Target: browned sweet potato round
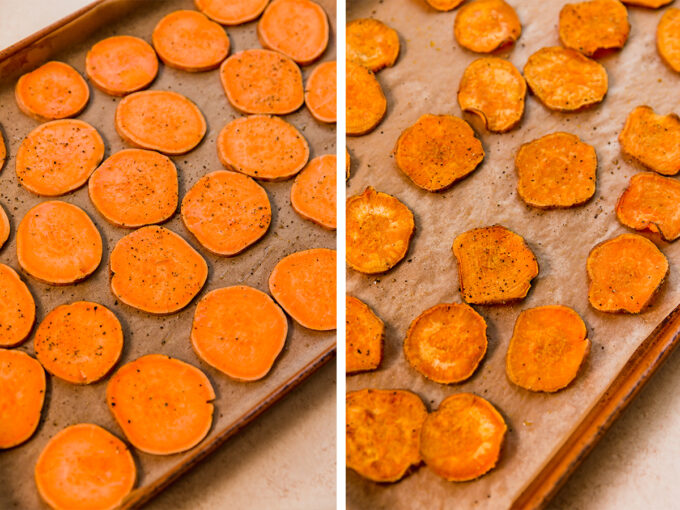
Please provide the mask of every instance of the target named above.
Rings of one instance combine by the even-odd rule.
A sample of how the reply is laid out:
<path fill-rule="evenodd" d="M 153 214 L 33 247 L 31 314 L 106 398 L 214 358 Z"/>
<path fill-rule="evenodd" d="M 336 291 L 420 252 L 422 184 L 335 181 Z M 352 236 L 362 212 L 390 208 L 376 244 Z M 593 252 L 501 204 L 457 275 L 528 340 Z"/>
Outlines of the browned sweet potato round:
<path fill-rule="evenodd" d="M 377 369 L 382 359 L 384 324 L 365 303 L 355 297 L 346 295 L 346 373 L 353 373 Z"/>
<path fill-rule="evenodd" d="M 513 43 L 519 38 L 522 30 L 520 21 L 513 7 L 503 0 L 476 0 L 462 6 L 457 13 L 454 25 L 454 36 L 460 45 L 472 51 L 483 53 L 489 53 Z"/>
<path fill-rule="evenodd" d="M 602 50 L 618 49 L 623 47 L 628 37 L 630 27 L 626 7 L 618 0 L 589 0 L 572 4 L 566 4 L 560 12 L 559 21 L 559 35 L 563 44 L 588 56 L 592 56 Z"/>
<path fill-rule="evenodd" d="M 385 67 L 391 67 L 395 62 L 399 54 L 400 46 L 398 35 L 396 31 L 378 20 L 369 18 L 354 20 L 348 23 L 346 29 L 346 58 L 356 64 L 364 66 L 375 73 Z"/>
<path fill-rule="evenodd" d="M 380 122 L 386 113 L 387 103 L 380 84 L 371 71 L 360 65 L 347 60 L 346 67 L 346 135 L 363 135 L 373 130 Z"/>
<path fill-rule="evenodd" d="M 680 72 L 680 8 L 668 8 L 660 20 L 657 30 L 657 49 L 663 60 L 676 72 Z"/>

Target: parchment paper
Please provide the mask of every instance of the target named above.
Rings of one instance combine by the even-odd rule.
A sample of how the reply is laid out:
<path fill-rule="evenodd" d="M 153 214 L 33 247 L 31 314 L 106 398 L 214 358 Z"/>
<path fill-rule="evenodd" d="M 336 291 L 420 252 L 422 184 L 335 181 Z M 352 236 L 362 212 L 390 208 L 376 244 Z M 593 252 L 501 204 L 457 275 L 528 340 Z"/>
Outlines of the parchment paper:
<path fill-rule="evenodd" d="M 147 353 L 161 353 L 175 357 L 199 367 L 207 374 L 216 391 L 214 422 L 211 431 L 199 448 L 336 342 L 334 332 L 315 332 L 301 327 L 289 318 L 289 334 L 283 351 L 268 376 L 259 382 L 243 383 L 235 382 L 199 360 L 191 348 L 189 337 L 196 302 L 210 290 L 236 284 L 248 284 L 268 293 L 267 279 L 276 262 L 287 254 L 312 247 L 335 248 L 335 234 L 300 218 L 291 208 L 289 199 L 292 180 L 278 183 L 263 183 L 272 203 L 273 219 L 267 234 L 255 245 L 233 258 L 213 256 L 202 247 L 184 227 L 178 212 L 164 225 L 191 243 L 209 263 L 209 279 L 198 297 L 182 312 L 165 317 L 152 316 L 117 302 L 109 287 L 108 255 L 118 240 L 132 230 L 111 226 L 90 203 L 86 186 L 59 199 L 76 204 L 88 213 L 101 232 L 105 248 L 102 263 L 93 276 L 79 284 L 60 287 L 45 285 L 26 275 L 21 274 L 36 299 L 38 322 L 57 305 L 78 300 L 96 301 L 110 308 L 121 321 L 125 334 L 125 348 L 118 367 Z M 124 438 L 105 405 L 105 391 L 108 378 L 90 386 L 76 386 L 49 376 L 43 419 L 34 437 L 23 445 L 0 453 L 0 508 L 46 509 L 37 494 L 33 479 L 33 469 L 38 455 L 49 439 L 66 426 L 81 422 L 95 423 Z M 208 130 L 203 142 L 189 154 L 172 158 L 178 168 L 181 197 L 203 174 L 223 168 L 218 159 L 215 144 L 217 134 L 227 122 L 240 116 L 228 103 L 219 80 L 219 72 L 191 73 L 175 70 L 161 65 L 159 75 L 150 88 L 179 91 L 196 103 L 207 119 Z M 0 174 L 0 202 L 9 213 L 12 232 L 9 242 L 0 252 L 0 262 L 20 270 L 16 257 L 15 234 L 18 223 L 29 208 L 44 200 L 21 188 L 16 178 L 14 156 L 22 140 L 38 123 L 19 112 L 14 99 L 14 80 L 0 84 L 0 121 L 8 147 L 9 158 Z M 84 74 L 86 52 L 97 40 L 116 34 L 136 35 L 150 42 L 152 29 L 161 17 L 174 10 L 195 8 L 192 0 L 139 1 L 128 16 L 102 29 L 55 59 L 66 61 Z M 127 146 L 116 133 L 113 122 L 115 107 L 119 101 L 91 87 L 91 101 L 79 117 L 97 128 L 105 140 L 107 156 Z M 335 152 L 335 126 L 317 123 L 303 106 L 298 112 L 284 117 L 301 131 L 310 144 L 311 157 Z M 156 456 L 140 453 L 132 448 L 138 467 L 138 488 L 142 488 L 187 459 L 187 454 Z M 255 22 L 238 27 L 227 28 L 233 52 L 259 46 Z M 335 56 L 334 34 L 335 0 L 320 0 L 333 25 L 330 46 L 319 61 L 333 60 Z M 31 338 L 19 349 L 33 354 Z M 304 78 L 315 68 L 313 64 L 303 69 Z"/>
<path fill-rule="evenodd" d="M 386 118 L 373 133 L 347 141 L 354 167 L 347 196 L 361 192 L 367 185 L 400 198 L 415 214 L 416 232 L 405 260 L 387 274 L 369 277 L 348 269 L 347 292 L 364 300 L 386 323 L 385 356 L 379 371 L 348 377 L 347 388 L 409 388 L 420 395 L 430 410 L 436 409 L 445 396 L 458 392 L 474 392 L 490 400 L 502 413 L 510 427 L 498 467 L 479 480 L 465 483 L 448 483 L 423 466 L 397 484 L 375 484 L 348 470 L 347 505 L 350 509 L 383 509 L 506 508 L 593 404 L 639 344 L 680 301 L 680 243 L 669 244 L 652 237 L 670 261 L 670 275 L 650 309 L 637 316 L 596 313 L 588 304 L 585 261 L 594 244 L 627 231 L 615 218 L 614 206 L 630 177 L 643 168 L 622 156 L 617 138 L 628 113 L 637 105 L 648 104 L 661 114 L 680 110 L 677 95 L 680 77 L 665 66 L 655 50 L 655 30 L 663 11 L 628 8 L 631 34 L 623 50 L 600 59 L 609 74 L 609 92 L 603 103 L 589 111 L 567 114 L 551 112 L 529 95 L 524 118 L 519 127 L 499 136 L 486 132 L 479 121 L 467 115 L 485 146 L 486 158 L 475 172 L 446 192 L 433 194 L 417 188 L 395 165 L 391 152 L 400 133 L 425 113 L 462 115 L 455 96 L 462 72 L 478 55 L 459 47 L 452 34 L 456 12 L 438 13 L 422 0 L 381 1 L 349 0 L 347 20 L 374 16 L 396 29 L 401 37 L 401 54 L 395 66 L 377 73 L 389 103 Z M 424 310 L 440 302 L 461 302 L 456 264 L 451 249 L 454 236 L 469 229 L 499 223 L 523 235 L 539 260 L 540 272 L 526 300 L 514 305 L 475 307 L 488 322 L 489 350 L 480 368 L 467 383 L 443 386 L 429 381 L 409 366 L 402 353 L 402 342 L 410 322 Z M 522 309 L 556 303 L 573 307 L 585 320 L 593 347 L 582 372 L 571 387 L 554 395 L 533 393 L 514 386 L 505 378 L 504 360 L 515 319 Z M 516 193 L 515 153 L 521 144 L 555 131 L 569 131 L 595 147 L 599 159 L 596 196 L 584 206 L 566 210 L 542 211 L 525 206 Z M 501 54 L 521 70 L 530 55 L 542 47 L 559 45 L 557 22 L 564 0 L 525 1 L 509 0 L 518 12 L 524 30 L 515 47 Z"/>

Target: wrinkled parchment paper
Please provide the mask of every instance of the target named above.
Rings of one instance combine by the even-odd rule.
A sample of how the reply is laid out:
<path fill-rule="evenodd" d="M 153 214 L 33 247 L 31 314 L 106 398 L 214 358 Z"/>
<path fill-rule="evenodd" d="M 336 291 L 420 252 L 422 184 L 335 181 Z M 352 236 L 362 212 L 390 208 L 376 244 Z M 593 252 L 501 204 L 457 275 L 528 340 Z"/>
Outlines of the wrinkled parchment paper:
<path fill-rule="evenodd" d="M 89 214 L 102 234 L 105 249 L 102 263 L 93 276 L 76 285 L 57 287 L 42 284 L 21 272 L 16 259 L 15 234 L 18 223 L 29 208 L 43 200 L 22 188 L 16 178 L 14 157 L 22 140 L 38 123 L 19 112 L 14 99 L 12 82 L 0 84 L 0 122 L 8 147 L 9 158 L 0 174 L 0 202 L 9 214 L 12 232 L 9 242 L 0 250 L 0 261 L 20 272 L 36 299 L 38 322 L 57 305 L 78 300 L 96 301 L 110 308 L 122 323 L 125 334 L 125 347 L 120 365 L 148 353 L 160 353 L 176 357 L 201 368 L 208 376 L 216 391 L 214 422 L 207 439 L 196 448 L 200 448 L 332 345 L 336 341 L 334 332 L 315 332 L 301 327 L 289 318 L 289 333 L 284 350 L 267 377 L 257 382 L 245 383 L 235 382 L 198 359 L 191 347 L 189 337 L 196 302 L 210 290 L 236 284 L 248 284 L 268 293 L 267 279 L 276 262 L 287 254 L 312 247 L 335 248 L 335 234 L 300 218 L 291 208 L 289 196 L 292 180 L 278 183 L 262 183 L 272 203 L 273 217 L 269 231 L 261 240 L 240 255 L 230 258 L 214 256 L 200 246 L 183 225 L 178 212 L 165 225 L 191 243 L 209 263 L 209 279 L 197 299 L 181 312 L 165 317 L 152 316 L 117 302 L 109 288 L 108 256 L 115 243 L 131 230 L 111 226 L 90 203 L 87 186 L 58 199 L 77 204 Z M 37 509 L 46 507 L 39 499 L 33 482 L 33 467 L 40 452 L 50 437 L 66 426 L 81 422 L 97 423 L 120 437 L 124 437 L 104 404 L 107 380 L 87 386 L 74 386 L 50 376 L 42 421 L 34 437 L 24 445 L 0 453 L 0 509 Z M 227 122 L 240 116 L 228 103 L 219 80 L 219 72 L 187 73 L 161 65 L 159 75 L 150 88 L 172 90 L 182 93 L 196 103 L 206 117 L 208 130 L 203 142 L 189 154 L 172 158 L 178 168 L 181 197 L 203 174 L 223 168 L 218 159 L 215 144 L 218 133 Z M 136 35 L 150 42 L 152 29 L 161 17 L 174 10 L 195 8 L 192 0 L 141 1 L 128 15 L 54 58 L 66 61 L 84 74 L 86 52 L 96 40 L 117 34 Z M 105 139 L 106 157 L 128 146 L 116 133 L 113 122 L 115 108 L 120 99 L 109 96 L 91 87 L 91 101 L 79 118 L 95 126 Z M 301 131 L 310 144 L 311 157 L 335 152 L 335 126 L 317 123 L 303 106 L 298 112 L 284 117 Z M 186 459 L 188 454 L 154 456 L 132 450 L 139 469 L 138 488 L 143 488 Z M 228 29 L 232 53 L 259 46 L 254 22 Z M 328 15 L 334 27 L 335 0 L 320 0 Z M 334 28 L 330 46 L 319 61 L 335 59 Z M 18 349 L 33 353 L 31 339 Z M 314 69 L 313 65 L 303 68 L 304 78 Z"/>
<path fill-rule="evenodd" d="M 425 113 L 462 115 L 455 96 L 464 68 L 478 56 L 458 46 L 452 34 L 456 12 L 440 13 L 429 7 L 424 0 L 377 1 L 349 0 L 347 20 L 373 16 L 399 31 L 402 52 L 395 66 L 377 73 L 388 100 L 387 116 L 372 134 L 347 140 L 353 166 L 347 196 L 359 193 L 368 185 L 399 198 L 415 213 L 416 233 L 404 261 L 385 275 L 367 276 L 348 269 L 347 292 L 364 300 L 386 323 L 384 362 L 378 371 L 348 377 L 348 391 L 371 387 L 411 389 L 420 395 L 430 410 L 434 410 L 445 397 L 456 392 L 474 392 L 490 400 L 502 413 L 510 427 L 498 467 L 480 480 L 464 483 L 448 483 L 423 466 L 397 484 L 374 484 L 348 470 L 347 500 L 349 509 L 393 509 L 506 508 L 597 399 L 636 348 L 680 301 L 680 243 L 669 244 L 652 237 L 670 261 L 670 275 L 651 308 L 638 316 L 612 315 L 597 312 L 588 305 L 585 261 L 594 244 L 627 231 L 616 219 L 614 208 L 630 177 L 643 168 L 622 156 L 617 139 L 628 113 L 637 105 L 648 104 L 660 113 L 679 112 L 678 92 L 680 77 L 665 66 L 656 52 L 654 31 L 663 12 L 629 7 L 631 34 L 623 50 L 599 60 L 609 72 L 609 93 L 602 104 L 582 113 L 561 114 L 549 111 L 530 95 L 527 99 L 525 115 L 519 127 L 506 134 L 495 135 L 485 131 L 481 123 L 466 114 L 484 144 L 486 156 L 478 170 L 446 192 L 433 194 L 419 189 L 396 167 L 391 152 L 400 133 Z M 499 223 L 524 236 L 540 263 L 540 273 L 526 299 L 515 305 L 475 307 L 488 322 L 489 350 L 480 368 L 467 383 L 446 386 L 429 381 L 409 366 L 402 353 L 402 342 L 410 322 L 424 310 L 440 302 L 461 302 L 457 271 L 451 249 L 454 236 L 469 229 Z M 525 308 L 558 303 L 573 307 L 585 320 L 593 347 L 583 370 L 572 386 L 556 395 L 536 394 L 514 386 L 505 378 L 504 359 L 516 316 Z M 514 155 L 521 144 L 555 131 L 569 131 L 595 147 L 599 161 L 596 196 L 584 206 L 564 210 L 542 211 L 525 206 L 517 195 Z M 564 0 L 508 0 L 517 10 L 524 31 L 515 47 L 500 54 L 522 69 L 529 56 L 541 47 L 559 45 L 557 29 L 558 15 Z"/>

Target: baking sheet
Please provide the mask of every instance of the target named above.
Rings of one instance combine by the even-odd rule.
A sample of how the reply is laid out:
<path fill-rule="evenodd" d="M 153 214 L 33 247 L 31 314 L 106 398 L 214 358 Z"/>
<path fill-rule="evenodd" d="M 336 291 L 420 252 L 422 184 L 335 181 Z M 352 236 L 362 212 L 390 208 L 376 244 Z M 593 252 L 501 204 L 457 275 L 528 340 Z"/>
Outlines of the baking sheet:
<path fill-rule="evenodd" d="M 312 247 L 335 248 L 335 234 L 300 218 L 290 207 L 289 196 L 292 180 L 278 183 L 263 183 L 272 204 L 273 216 L 269 231 L 261 240 L 242 254 L 232 258 L 214 256 L 200 246 L 183 225 L 178 213 L 164 225 L 189 241 L 205 257 L 209 267 L 208 281 L 196 300 L 180 313 L 164 317 L 151 316 L 117 302 L 109 289 L 108 255 L 116 242 L 131 230 L 110 226 L 91 204 L 85 187 L 58 199 L 81 206 L 91 217 L 101 232 L 105 247 L 102 263 L 93 276 L 79 284 L 62 287 L 45 285 L 26 275 L 22 275 L 36 299 L 38 322 L 56 305 L 79 300 L 97 301 L 110 308 L 121 321 L 125 334 L 125 348 L 119 366 L 146 353 L 160 353 L 176 357 L 201 368 L 208 376 L 216 391 L 214 422 L 207 438 L 190 452 L 169 456 L 153 456 L 132 450 L 138 467 L 139 478 L 133 501 L 143 500 L 146 487 L 159 485 L 180 467 L 196 461 L 195 456 L 216 444 L 225 430 L 250 419 L 326 360 L 335 343 L 335 332 L 315 332 L 301 327 L 289 318 L 289 333 L 285 347 L 269 375 L 259 382 L 237 383 L 199 360 L 188 341 L 196 301 L 212 289 L 237 284 L 247 284 L 268 292 L 267 279 L 276 262 L 287 254 Z M 54 434 L 66 426 L 81 422 L 97 423 L 120 437 L 124 437 L 104 404 L 107 380 L 88 386 L 75 386 L 50 376 L 43 418 L 35 436 L 24 445 L 0 453 L 0 508 L 34 509 L 47 507 L 39 499 L 33 482 L 33 468 L 40 451 Z M 181 197 L 205 173 L 223 168 L 218 159 L 215 144 L 217 134 L 227 122 L 240 116 L 227 102 L 216 70 L 203 73 L 187 73 L 161 65 L 159 75 L 150 88 L 178 91 L 194 101 L 206 117 L 208 130 L 203 142 L 189 154 L 172 158 L 178 168 Z M 0 252 L 0 261 L 19 271 L 15 247 L 15 234 L 18 223 L 29 208 L 44 200 L 26 191 L 18 183 L 14 169 L 14 156 L 22 140 L 38 123 L 19 112 L 13 97 L 14 78 L 0 83 L 0 122 L 8 148 L 9 158 L 0 174 L 0 202 L 9 213 L 12 232 L 9 242 Z M 99 39 L 118 34 L 138 35 L 149 42 L 153 27 L 162 16 L 179 8 L 194 9 L 192 0 L 167 0 L 163 1 L 138 1 L 128 14 L 52 58 L 67 62 L 83 73 L 86 51 Z M 90 123 L 98 129 L 105 141 L 106 157 L 127 146 L 116 133 L 113 122 L 115 108 L 120 99 L 109 96 L 91 87 L 91 101 L 79 118 Z M 310 144 L 311 157 L 335 152 L 335 126 L 317 123 L 304 107 L 296 113 L 284 117 L 301 131 Z M 231 53 L 258 46 L 255 22 L 227 29 L 231 42 Z M 331 43 L 320 61 L 335 59 L 334 32 L 335 0 L 319 0 L 332 22 Z M 20 349 L 33 354 L 32 342 L 30 338 Z M 314 64 L 303 69 L 304 78 L 315 68 Z"/>
<path fill-rule="evenodd" d="M 464 115 L 478 133 L 487 155 L 475 172 L 446 192 L 432 194 L 418 188 L 396 167 L 391 152 L 400 133 L 425 113 L 462 115 L 455 95 L 464 69 L 479 56 L 460 47 L 452 37 L 455 12 L 439 13 L 420 0 L 404 0 L 400 3 L 365 0 L 349 0 L 347 18 L 376 17 L 398 30 L 402 46 L 396 66 L 377 73 L 388 100 L 387 116 L 373 133 L 348 140 L 353 168 L 347 196 L 359 193 L 368 185 L 399 198 L 415 213 L 416 233 L 404 261 L 385 275 L 367 276 L 348 269 L 347 292 L 364 300 L 386 323 L 384 362 L 378 371 L 347 377 L 347 389 L 376 388 L 408 388 L 419 394 L 431 411 L 447 396 L 457 392 L 474 392 L 490 400 L 504 414 L 509 430 L 498 467 L 476 482 L 448 483 L 422 466 L 397 484 L 376 484 L 363 479 L 351 470 L 347 472 L 347 508 L 421 509 L 460 508 L 507 508 L 601 395 L 636 348 L 680 302 L 680 279 L 677 274 L 680 247 L 651 236 L 670 261 L 670 275 L 651 308 L 638 316 L 610 315 L 597 312 L 588 305 L 585 263 L 589 251 L 596 243 L 628 231 L 616 221 L 614 206 L 630 177 L 643 168 L 621 155 L 617 137 L 629 112 L 637 105 L 647 104 L 663 114 L 678 110 L 677 93 L 680 77 L 663 64 L 655 48 L 655 30 L 663 11 L 628 8 L 631 33 L 623 50 L 600 59 L 609 74 L 609 93 L 601 105 L 581 113 L 562 114 L 549 111 L 529 95 L 521 126 L 506 134 L 489 134 L 475 117 Z M 461 302 L 456 264 L 450 248 L 456 235 L 469 229 L 499 223 L 524 236 L 539 260 L 540 273 L 526 299 L 514 305 L 475 307 L 488 322 L 489 350 L 480 368 L 467 383 L 444 386 L 427 380 L 409 366 L 402 354 L 402 342 L 410 322 L 424 310 L 440 302 Z M 585 320 L 593 347 L 584 369 L 571 387 L 554 395 L 537 394 L 515 387 L 505 377 L 504 360 L 515 319 L 522 309 L 556 303 L 573 307 Z M 527 207 L 517 196 L 514 155 L 521 144 L 559 130 L 571 132 L 595 147 L 599 159 L 596 195 L 586 205 L 568 210 L 541 211 Z M 518 12 L 524 30 L 515 47 L 499 54 L 522 69 L 529 56 L 541 47 L 559 45 L 557 30 L 558 14 L 565 0 L 535 2 L 508 0 Z"/>

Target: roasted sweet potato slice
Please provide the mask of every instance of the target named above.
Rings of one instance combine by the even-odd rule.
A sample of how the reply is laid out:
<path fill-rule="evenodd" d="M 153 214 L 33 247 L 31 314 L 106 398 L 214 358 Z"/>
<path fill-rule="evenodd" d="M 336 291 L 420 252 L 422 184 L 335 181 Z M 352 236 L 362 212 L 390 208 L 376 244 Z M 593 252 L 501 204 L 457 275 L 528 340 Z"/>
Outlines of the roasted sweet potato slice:
<path fill-rule="evenodd" d="M 161 60 L 167 65 L 178 69 L 193 72 L 204 71 L 217 68 L 228 55 L 230 47 L 230 41 L 223 28 L 200 12 L 189 10 L 179 10 L 170 13 L 162 18 L 155 27 L 152 34 L 152 43 Z"/>
<path fill-rule="evenodd" d="M 19 276 L 11 267 L 0 263 L 0 347 L 13 347 L 25 342 L 33 326 L 35 319 L 35 302 L 31 293 Z"/>
<path fill-rule="evenodd" d="M 130 443 L 143 452 L 158 455 L 166 455 L 190 450 L 206 436 L 212 425 L 215 393 L 207 376 L 199 369 L 185 362 L 159 354 L 149 354 L 122 366 L 112 377 L 107 386 L 106 395 L 109 409 Z"/>
<path fill-rule="evenodd" d="M 604 98 L 608 89 L 608 79 L 606 69 L 599 63 L 570 48 L 548 47 L 539 50 L 530 56 L 524 68 L 524 76 L 530 89 L 545 106 L 552 110 L 568 112 L 581 110 L 601 102 Z"/>
<path fill-rule="evenodd" d="M 181 213 L 184 224 L 203 246 L 215 254 L 231 256 L 239 253 L 258 240 L 266 233 L 271 221 L 271 206 L 266 191 L 250 177 L 239 173 L 222 170 L 210 173 L 204 176 L 189 189 L 182 202 Z"/>
<path fill-rule="evenodd" d="M 85 184 L 92 173 L 102 160 L 105 149 L 103 140 L 95 128 L 86 122 L 74 119 L 64 119 L 41 124 L 30 132 L 20 145 L 16 157 L 16 171 L 20 184 L 33 193 L 43 196 L 59 196 L 74 190 Z"/>
<path fill-rule="evenodd" d="M 399 56 L 400 44 L 397 32 L 379 20 L 368 18 L 363 19 L 356 19 L 346 24 L 346 59 L 356 64 L 364 66 L 375 73 L 384 68 L 393 66 Z"/>
<path fill-rule="evenodd" d="M 450 396 L 443 400 L 436 411 L 428 415 L 422 426 L 420 450 L 422 457 L 428 467 L 438 475 L 449 481 L 468 481 L 478 478 L 494 468 L 499 458 L 507 427 L 502 416 L 493 405 L 483 398 L 469 393 L 458 393 Z"/>
<path fill-rule="evenodd" d="M 260 180 L 275 181 L 288 179 L 303 169 L 308 161 L 310 150 L 307 142 L 302 135 L 293 125 L 278 117 L 258 115 L 234 119 L 220 131 L 217 141 L 218 156 L 223 165 L 229 169 L 240 172 Z"/>
<path fill-rule="evenodd" d="M 123 331 L 120 323 L 114 314 L 102 304 L 80 301 L 57 307 L 47 314 L 37 329 L 34 339 L 34 348 L 36 356 L 46 370 L 56 377 L 75 384 L 90 384 L 103 378 L 113 367 L 120 357 L 123 347 Z"/>
<path fill-rule="evenodd" d="M 355 373 L 377 369 L 382 361 L 383 349 L 384 324 L 365 303 L 354 297 L 346 294 L 346 374 Z"/>
<path fill-rule="evenodd" d="M 346 260 L 348 265 L 359 272 L 370 274 L 385 272 L 395 266 L 406 254 L 415 228 L 414 217 L 409 208 L 393 196 L 380 192 L 369 186 L 361 194 L 348 198 L 346 204 Z"/>
<path fill-rule="evenodd" d="M 318 248 L 293 253 L 281 259 L 275 266 L 269 278 L 269 289 L 273 297 L 290 316 L 301 325 L 310 329 L 323 331 L 336 329 L 336 250 Z"/>
<path fill-rule="evenodd" d="M 428 4 L 435 9 L 441 11 L 449 11 L 454 9 L 460 5 L 464 0 L 427 0 Z"/>
<path fill-rule="evenodd" d="M 10 234 L 10 226 L 9 219 L 6 213 L 4 208 L 0 204 L 0 249 L 2 248 L 8 239 Z"/>
<path fill-rule="evenodd" d="M 633 175 L 630 181 L 629 185 L 619 199 L 616 208 L 617 217 L 621 223 L 636 230 L 646 230 L 659 233 L 665 241 L 673 241 L 680 237 L 680 181 L 648 172 Z"/>
<path fill-rule="evenodd" d="M 89 196 L 98 211 L 110 222 L 119 226 L 129 228 L 163 222 L 172 216 L 177 208 L 178 198 L 178 181 L 177 170 L 173 162 L 167 157 L 154 151 L 139 149 L 125 149 L 112 155 L 93 172 L 89 180 Z"/>
<path fill-rule="evenodd" d="M 657 49 L 663 60 L 676 72 L 680 72 L 680 8 L 668 8 L 665 12 L 660 21 L 657 30 Z"/>
<path fill-rule="evenodd" d="M 585 203 L 594 195 L 596 187 L 597 156 L 593 147 L 583 142 L 575 135 L 558 131 L 522 145 L 517 153 L 515 161 L 518 177 L 518 195 L 529 205 L 540 208 L 565 208 Z"/>
<path fill-rule="evenodd" d="M 521 236 L 500 225 L 478 228 L 462 233 L 455 238 L 453 245 L 453 253 L 457 261 L 461 293 L 464 300 L 472 304 L 499 304 L 522 299 L 526 296 L 531 286 L 531 281 L 538 275 L 539 269 L 537 261 L 532 251 Z"/>
<path fill-rule="evenodd" d="M 647 167 L 663 175 L 674 175 L 680 172 L 680 117 L 673 113 L 665 115 L 657 115 L 650 106 L 637 106 L 628 116 L 623 129 L 619 136 L 619 141 L 622 150 L 625 154 L 634 158 Z"/>
<path fill-rule="evenodd" d="M 559 19 L 559 35 L 564 46 L 578 51 L 587 56 L 593 56 L 605 50 L 619 49 L 623 47 L 628 37 L 630 26 L 626 7 L 618 0 L 589 0 L 576 3 L 564 5 L 560 12 Z"/>
<path fill-rule="evenodd" d="M 351 168 L 351 158 L 348 150 L 345 146 L 346 157 L 345 158 L 346 179 L 350 178 Z"/>
<path fill-rule="evenodd" d="M 158 61 L 155 51 L 145 40 L 132 36 L 123 35 L 106 38 L 96 43 L 88 52 L 86 58 L 86 73 L 96 87 L 108 94 L 116 96 L 120 96 L 146 88 L 156 77 L 158 70 Z"/>
<path fill-rule="evenodd" d="M 200 10 L 207 16 L 217 22 L 224 25 L 239 25 L 258 18 L 268 4 L 269 0 L 195 0 L 196 7 Z"/>
<path fill-rule="evenodd" d="M 7 154 L 6 147 L 3 135 L 1 129 L 0 132 L 0 169 L 1 171 L 3 167 L 6 159 Z"/>
<path fill-rule="evenodd" d="M 623 234 L 617 237 L 605 241 L 595 246 L 589 254 L 586 267 L 590 282 L 589 291 L 589 299 L 591 306 L 600 311 L 607 312 L 616 312 L 639 313 L 647 306 L 663 283 L 670 267 L 666 258 L 653 242 L 637 234 Z"/>
<path fill-rule="evenodd" d="M 192 345 L 197 355 L 208 364 L 232 378 L 244 381 L 252 381 L 261 379 L 267 375 L 284 346 L 288 330 L 287 318 L 279 306 L 266 294 L 254 288 L 241 285 L 213 290 L 199 301 L 194 315 L 191 336 Z"/>
<path fill-rule="evenodd" d="M 473 171 L 480 164 L 484 157 L 484 151 L 481 143 L 468 123 L 457 117 L 449 115 L 437 115 L 425 114 L 412 126 L 403 131 L 398 140 L 394 152 L 397 166 L 418 186 L 428 191 L 439 191 L 447 188 Z"/>
<path fill-rule="evenodd" d="M 319 64 L 308 77 L 305 92 L 305 103 L 313 117 L 322 122 L 329 123 L 335 123 L 337 119 L 337 104 L 336 100 L 337 86 L 337 68 L 336 61 L 330 61 Z"/>
<path fill-rule="evenodd" d="M 673 2 L 673 0 L 622 0 L 623 4 L 644 7 L 648 8 L 657 9 L 665 5 L 669 4 Z"/>
<path fill-rule="evenodd" d="M 24 352 L 17 350 L 0 349 L 0 403 L 0 450 L 14 447 L 27 441 L 34 433 L 39 423 L 44 401 L 46 385 L 45 373 L 39 362 Z"/>
<path fill-rule="evenodd" d="M 304 101 L 304 92 L 301 71 L 294 61 L 283 55 L 273 51 L 258 49 L 250 49 L 235 54 L 226 59 L 220 68 L 220 78 L 227 98 L 233 107 L 245 113 L 283 115 L 294 112 L 301 107 Z"/>
<path fill-rule="evenodd" d="M 57 285 L 71 284 L 83 280 L 92 274 L 100 264 L 102 256 L 102 238 L 95 225 L 84 211 L 75 205 L 60 201 L 47 201 L 39 204 L 30 209 L 21 221 L 17 230 L 17 259 L 22 269 L 32 276 L 46 283 Z"/>
<path fill-rule="evenodd" d="M 489 53 L 512 44 L 520 37 L 522 29 L 520 21 L 513 7 L 503 0 L 476 0 L 462 6 L 456 15 L 454 26 L 454 36 L 460 45 L 472 51 L 482 53 Z"/>
<path fill-rule="evenodd" d="M 429 379 L 442 384 L 461 382 L 471 377 L 479 365 L 487 350 L 486 321 L 473 308 L 465 304 L 440 304 L 428 309 L 418 316 L 410 325 L 403 346 L 406 359 L 416 370 Z"/>
<path fill-rule="evenodd" d="M 89 99 L 89 88 L 84 78 L 72 67 L 66 63 L 55 61 L 51 61 L 44 64 L 33 71 L 22 75 L 17 82 L 15 90 L 15 96 L 17 104 L 21 111 L 27 115 L 40 121 L 68 118 L 78 115 L 85 107 Z"/>
<path fill-rule="evenodd" d="M 333 231 L 336 227 L 337 189 L 337 160 L 335 155 L 328 154 L 317 157 L 310 161 L 306 168 L 297 176 L 291 188 L 291 206 L 301 216 Z"/>
<path fill-rule="evenodd" d="M 421 462 L 421 457 L 419 452 L 421 427 L 428 413 L 419 396 L 407 390 L 390 390 L 366 389 L 347 393 L 346 398 L 346 465 L 364 477 L 377 482 L 395 482 L 401 479 L 411 467 Z"/>
<path fill-rule="evenodd" d="M 346 134 L 352 136 L 363 135 L 373 130 L 380 122 L 386 113 L 387 103 L 380 84 L 371 71 L 360 65 L 347 60 L 346 67 Z"/>
<path fill-rule="evenodd" d="M 136 479 L 136 466 L 133 458 L 125 443 L 106 430 L 94 424 L 83 423 L 67 427 L 52 437 L 40 454 L 35 467 L 35 480 L 38 491 L 45 502 L 54 510 L 85 510 L 94 509 L 111 510 L 119 507 L 124 499 L 133 489 Z"/>
<path fill-rule="evenodd" d="M 590 347 L 585 324 L 579 315 L 569 307 L 557 305 L 532 308 L 522 311 L 517 319 L 506 357 L 506 372 L 509 378 L 514 384 L 532 391 L 553 392 L 563 389 L 573 381 L 588 354 Z"/>
<path fill-rule="evenodd" d="M 201 289 L 206 281 L 208 270 L 205 260 L 182 237 L 163 227 L 155 226 L 145 226 L 120 239 L 110 254 L 111 288 L 114 295 L 123 302 L 135 308 L 154 314 L 171 314 L 185 307 Z"/>
<path fill-rule="evenodd" d="M 301 65 L 308 65 L 320 57 L 327 48 L 329 36 L 329 27 L 326 13 L 320 5 L 310 0 L 272 0 L 266 8 L 258 23 L 257 30 L 259 40 L 263 47 L 280 52 Z"/>
<path fill-rule="evenodd" d="M 509 61 L 495 57 L 486 57 L 475 60 L 467 67 L 460 82 L 458 94 L 458 101 L 462 110 L 476 115 L 480 117 L 489 131 L 502 133 L 510 130 L 520 122 L 524 112 L 524 101 L 526 94 L 526 82 L 518 70 Z"/>

